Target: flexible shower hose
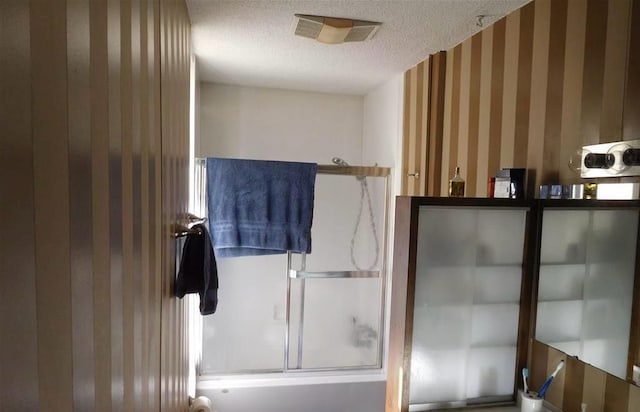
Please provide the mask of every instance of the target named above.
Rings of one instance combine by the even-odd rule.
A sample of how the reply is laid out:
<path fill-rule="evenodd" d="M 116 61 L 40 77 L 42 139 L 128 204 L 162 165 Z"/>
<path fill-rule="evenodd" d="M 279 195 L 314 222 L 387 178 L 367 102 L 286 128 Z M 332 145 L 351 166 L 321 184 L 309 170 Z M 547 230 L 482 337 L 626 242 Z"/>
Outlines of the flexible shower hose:
<path fill-rule="evenodd" d="M 379 259 L 379 242 L 375 223 L 373 213 L 371 199 L 366 178 L 367 177 L 358 177 L 361 187 L 361 192 L 359 209 L 350 245 L 350 256 L 353 266 L 358 270 L 371 270 L 375 268 Z M 375 258 L 373 264 L 367 268 L 360 267 L 355 258 L 355 253 L 354 251 L 356 238 L 360 225 L 364 204 L 364 199 L 366 196 L 370 220 L 371 228 L 375 244 Z"/>

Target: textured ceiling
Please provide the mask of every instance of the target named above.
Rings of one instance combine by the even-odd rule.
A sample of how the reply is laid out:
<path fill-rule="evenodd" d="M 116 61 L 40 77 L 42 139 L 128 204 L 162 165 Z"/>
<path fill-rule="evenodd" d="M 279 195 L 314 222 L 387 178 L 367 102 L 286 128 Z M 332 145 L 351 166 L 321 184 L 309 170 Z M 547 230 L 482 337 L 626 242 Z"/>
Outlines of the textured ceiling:
<path fill-rule="evenodd" d="M 486 15 L 483 21 L 485 26 L 525 4 L 528 0 L 315 0 L 187 0 L 191 19 L 194 52 L 197 57 L 200 79 L 217 83 L 363 95 L 382 84 L 395 75 L 403 72 L 436 51 L 449 49 L 481 29 L 477 24 L 477 15 Z M 378 21 L 383 23 L 373 39 L 365 42 L 328 45 L 292 34 L 295 13 Z"/>

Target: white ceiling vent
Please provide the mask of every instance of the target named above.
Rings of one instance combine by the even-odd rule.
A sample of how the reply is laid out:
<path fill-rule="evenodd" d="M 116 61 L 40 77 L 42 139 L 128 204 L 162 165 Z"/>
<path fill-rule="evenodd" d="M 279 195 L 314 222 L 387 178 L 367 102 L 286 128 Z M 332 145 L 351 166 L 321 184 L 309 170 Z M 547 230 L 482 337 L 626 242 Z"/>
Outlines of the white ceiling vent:
<path fill-rule="evenodd" d="M 374 36 L 381 24 L 382 23 L 376 22 L 355 20 L 343 18 L 337 18 L 311 15 L 295 14 L 296 19 L 293 34 L 313 39 L 323 43 L 332 44 L 338 44 L 346 42 L 356 42 L 368 40 Z"/>

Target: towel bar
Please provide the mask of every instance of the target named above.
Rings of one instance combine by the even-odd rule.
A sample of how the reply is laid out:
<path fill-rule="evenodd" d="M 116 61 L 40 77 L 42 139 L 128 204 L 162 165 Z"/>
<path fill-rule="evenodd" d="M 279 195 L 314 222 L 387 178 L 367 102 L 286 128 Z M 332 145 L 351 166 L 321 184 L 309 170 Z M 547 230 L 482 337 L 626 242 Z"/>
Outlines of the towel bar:
<path fill-rule="evenodd" d="M 289 269 L 289 277 L 292 278 L 302 279 L 315 278 L 380 278 L 380 271 L 335 271 L 313 272 L 306 271 L 302 270 Z"/>

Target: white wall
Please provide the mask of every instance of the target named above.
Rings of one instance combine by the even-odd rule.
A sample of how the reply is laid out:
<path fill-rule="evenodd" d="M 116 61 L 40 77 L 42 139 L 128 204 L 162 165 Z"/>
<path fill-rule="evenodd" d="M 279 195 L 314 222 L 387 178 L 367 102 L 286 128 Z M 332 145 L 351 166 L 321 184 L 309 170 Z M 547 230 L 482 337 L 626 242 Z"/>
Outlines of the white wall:
<path fill-rule="evenodd" d="M 387 275 L 390 280 L 393 261 L 393 242 L 395 207 L 395 196 L 400 194 L 401 182 L 400 169 L 401 171 L 403 112 L 404 74 L 399 74 L 365 96 L 363 119 L 363 164 L 376 164 L 380 166 L 392 167 L 392 173 L 389 204 L 389 225 L 387 235 L 388 242 L 387 251 Z M 388 342 L 389 323 L 388 322 L 390 305 L 386 304 L 385 343 Z M 390 302 L 392 285 L 388 284 L 386 291 L 386 302 Z M 385 345 L 384 366 L 388 355 L 387 345 Z"/>
<path fill-rule="evenodd" d="M 196 144 L 196 157 L 210 156 L 314 162 L 328 164 L 333 156 L 339 156 L 354 165 L 378 165 L 392 168 L 390 215 L 388 268 L 391 268 L 394 198 L 400 187 L 399 169 L 401 150 L 404 77 L 399 74 L 365 96 L 338 95 L 201 83 L 199 92 L 199 132 Z M 218 384 L 212 386 L 206 381 L 199 388 L 199 394 L 205 394 L 216 400 L 221 411 L 269 410 L 334 411 L 375 411 L 384 409 L 384 382 L 368 376 L 369 382 L 355 383 L 333 383 L 289 386 L 285 384 L 247 387 L 235 384 L 233 389 L 226 390 Z M 342 200 L 355 196 L 359 198 L 359 186 L 355 185 L 350 191 L 339 196 Z M 353 216 L 348 212 L 343 226 L 347 232 L 351 232 Z M 381 186 L 370 181 L 373 199 L 379 198 Z M 276 402 L 276 398 L 289 400 L 287 405 Z M 301 387 L 306 394 L 301 396 Z M 375 216 L 379 223 L 381 216 Z"/>
<path fill-rule="evenodd" d="M 221 85 L 201 82 L 200 109 L 201 128 L 196 156 L 203 157 L 211 156 L 253 159 L 299 161 L 330 163 L 333 156 L 338 156 L 353 164 L 360 164 L 362 159 L 362 136 L 363 96 L 325 94 L 262 88 Z"/>
<path fill-rule="evenodd" d="M 339 95 L 201 83 L 199 99 L 200 131 L 197 141 L 196 156 L 315 162 L 330 165 L 332 157 L 339 156 L 354 165 L 363 164 L 363 140 L 364 96 Z M 377 378 L 356 376 L 337 384 L 332 378 L 309 380 L 315 384 L 288 386 L 282 382 L 273 385 L 268 382 L 256 387 L 250 383 L 227 388 L 220 382 L 212 386 L 205 380 L 198 385 L 198 394 L 210 396 L 222 412 L 238 412 L 258 410 L 335 411 L 364 412 L 384 410 L 384 374 L 377 372 Z M 316 202 L 314 214 L 313 251 L 306 262 L 308 270 L 349 270 L 349 243 L 353 230 L 361 188 L 355 178 L 344 177 L 338 182 L 339 177 L 319 177 L 316 182 Z M 277 257 L 270 260 L 260 259 L 260 268 L 239 270 L 235 266 L 255 263 L 248 260 L 238 262 L 227 259 L 218 262 L 219 272 L 233 270 L 237 276 L 225 281 L 222 276 L 218 317 L 225 315 L 224 294 L 247 273 L 256 273 L 262 279 L 276 272 L 271 284 L 281 281 L 282 263 Z M 341 290 L 336 291 L 334 284 L 330 308 L 339 316 L 358 313 L 358 319 L 363 319 L 371 309 L 370 299 L 375 300 L 375 293 L 369 293 L 367 299 L 358 299 L 352 294 L 345 299 L 340 299 Z M 332 349 L 313 348 L 313 340 L 307 341 L 307 334 L 313 333 L 310 328 L 305 328 L 305 353 L 325 354 L 340 353 L 342 358 L 357 355 L 356 351 L 340 341 L 344 333 L 331 339 Z M 260 329 L 282 322 L 281 316 L 274 315 L 254 328 L 256 332 L 255 342 L 270 333 Z M 280 294 L 276 293 L 266 305 L 273 304 L 273 310 L 263 310 L 269 317 L 271 313 L 282 313 Z M 246 340 L 233 345 L 235 352 L 241 352 L 248 347 Z M 234 310 L 226 318 L 239 319 L 241 310 Z M 325 328 L 324 338 L 337 327 Z M 257 287 L 264 296 L 269 288 Z M 274 350 L 282 343 L 275 339 Z M 297 383 L 306 382 L 306 378 L 298 378 Z M 260 345 L 262 352 L 268 344 Z M 251 354 L 241 355 L 244 360 Z"/>
<path fill-rule="evenodd" d="M 363 124 L 363 164 L 369 164 L 376 163 L 380 166 L 392 167 L 394 188 L 400 189 L 400 177 L 398 171 L 401 159 L 401 147 L 402 143 L 404 75 L 399 74 L 366 95 L 364 99 Z"/>

